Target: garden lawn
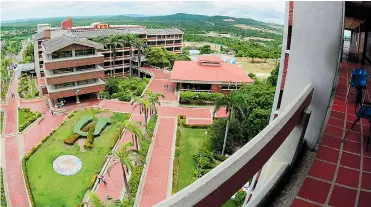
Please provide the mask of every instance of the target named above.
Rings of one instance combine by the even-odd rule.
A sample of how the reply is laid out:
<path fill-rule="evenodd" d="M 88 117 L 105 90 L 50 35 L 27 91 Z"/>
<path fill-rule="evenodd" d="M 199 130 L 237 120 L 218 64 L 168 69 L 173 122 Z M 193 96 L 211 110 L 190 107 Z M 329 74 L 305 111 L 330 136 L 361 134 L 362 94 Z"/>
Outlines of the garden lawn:
<path fill-rule="evenodd" d="M 39 112 L 34 112 L 29 109 L 31 108 L 18 108 L 18 129 L 20 132 L 22 131 L 30 125 L 37 119 L 41 116 L 41 113 Z"/>
<path fill-rule="evenodd" d="M 223 205 L 221 206 L 224 207 L 237 207 L 237 205 L 235 201 L 231 199 L 230 199 Z"/>
<path fill-rule="evenodd" d="M 193 155 L 204 145 L 206 149 L 211 151 L 211 145 L 209 137 L 204 135 L 207 130 L 208 129 L 186 128 L 179 126 L 181 130 L 182 137 L 179 146 L 179 162 L 178 183 L 178 187 L 177 192 L 194 182 L 194 173 L 196 170 L 196 164 L 193 159 Z"/>
<path fill-rule="evenodd" d="M 80 147 L 76 143 L 72 146 L 66 146 L 63 141 L 71 135 L 75 124 L 79 121 L 82 116 L 87 115 L 93 116 L 105 111 L 93 110 L 76 111 L 73 116 L 64 122 L 29 159 L 26 163 L 27 172 L 33 196 L 36 206 L 47 206 L 72 207 L 80 205 L 85 194 L 88 189 L 92 184 L 94 176 L 99 173 L 104 163 L 107 154 L 110 150 L 110 146 L 115 139 L 116 131 L 121 128 L 123 121 L 129 118 L 129 114 L 115 113 L 111 116 L 112 124 L 106 127 L 102 133 L 94 139 L 93 148 L 89 151 L 84 152 L 80 151 Z M 76 175 L 70 176 L 63 176 L 56 173 L 53 169 L 53 162 L 58 156 L 67 154 L 74 155 L 80 158 L 82 162 L 82 169 Z M 98 117 L 94 117 L 95 122 Z"/>

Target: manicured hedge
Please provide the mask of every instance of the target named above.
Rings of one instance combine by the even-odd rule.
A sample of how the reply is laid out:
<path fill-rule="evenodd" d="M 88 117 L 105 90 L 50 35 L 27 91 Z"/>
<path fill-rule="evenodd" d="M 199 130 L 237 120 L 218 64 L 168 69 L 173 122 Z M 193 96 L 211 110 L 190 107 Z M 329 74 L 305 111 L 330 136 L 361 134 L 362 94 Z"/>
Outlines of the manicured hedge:
<path fill-rule="evenodd" d="M 182 126 L 186 128 L 207 128 L 211 126 L 209 125 L 202 124 L 198 125 L 190 125 L 186 123 L 186 116 L 184 115 L 179 115 L 178 118 L 178 126 Z"/>
<path fill-rule="evenodd" d="M 180 103 L 185 104 L 213 104 L 215 101 L 224 96 L 224 94 L 220 93 L 216 93 L 200 92 L 183 91 L 180 95 Z"/>
<path fill-rule="evenodd" d="M 1 192 L 1 207 L 7 207 L 7 203 L 5 195 L 4 185 L 3 178 L 3 170 L 4 169 L 0 168 L 0 172 L 1 186 L 0 188 Z"/>
<path fill-rule="evenodd" d="M 88 115 L 84 115 L 74 127 L 73 132 L 74 133 L 79 134 L 81 136 L 86 136 L 89 134 L 86 132 L 82 132 L 81 129 L 94 119 L 93 118 L 93 117 Z"/>
<path fill-rule="evenodd" d="M 176 144 L 175 155 L 173 165 L 173 177 L 172 190 L 172 194 L 174 194 L 177 192 L 178 186 L 178 182 L 179 164 L 179 153 L 180 155 L 179 148 L 182 137 L 181 131 L 179 127 L 177 128 L 176 137 Z M 178 127 L 179 125 L 179 120 L 181 120 L 182 119 L 178 119 Z"/>
<path fill-rule="evenodd" d="M 24 115 L 24 123 L 19 123 L 18 131 L 19 130 L 21 132 L 30 125 L 36 120 L 43 115 L 39 112 L 34 112 L 29 108 L 18 108 L 18 113 L 23 113 Z"/>
<path fill-rule="evenodd" d="M 95 124 L 93 124 L 89 126 L 87 138 L 84 145 L 84 149 L 89 150 L 93 148 L 94 135 L 93 135 L 95 128 Z"/>
<path fill-rule="evenodd" d="M 70 137 L 64 140 L 64 143 L 69 145 L 73 145 L 78 139 L 79 137 L 80 139 L 80 135 L 75 133 L 73 133 Z M 91 123 L 89 124 L 82 129 L 82 132 L 87 132 L 90 126 L 91 125 L 94 123 Z"/>
<path fill-rule="evenodd" d="M 99 118 L 95 127 L 95 129 L 93 133 L 94 136 L 96 136 L 100 134 L 103 130 L 106 125 L 112 123 L 111 119 L 107 117 L 105 118 Z"/>

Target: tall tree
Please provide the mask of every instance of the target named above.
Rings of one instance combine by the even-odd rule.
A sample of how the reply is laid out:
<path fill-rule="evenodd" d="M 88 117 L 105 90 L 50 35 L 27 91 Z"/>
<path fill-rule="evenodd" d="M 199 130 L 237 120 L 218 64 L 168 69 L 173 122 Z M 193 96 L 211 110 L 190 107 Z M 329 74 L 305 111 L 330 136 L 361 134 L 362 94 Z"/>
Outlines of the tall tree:
<path fill-rule="evenodd" d="M 112 159 L 112 163 L 109 167 L 107 171 L 109 173 L 116 164 L 120 164 L 122 170 L 124 182 L 125 187 L 127 196 L 130 196 L 130 192 L 127 175 L 133 168 L 133 162 L 139 162 L 138 155 L 131 147 L 133 146 L 133 142 L 128 142 L 130 143 L 126 143 L 117 151 L 111 151 L 108 155 L 108 157 Z"/>
<path fill-rule="evenodd" d="M 140 39 L 138 39 L 134 42 L 134 46 L 138 51 L 138 77 L 140 77 L 140 70 L 139 70 L 141 66 L 141 59 L 142 55 L 145 55 L 147 50 L 147 44 L 144 40 Z"/>
<path fill-rule="evenodd" d="M 129 45 L 130 49 L 130 69 L 128 70 L 130 70 L 129 74 L 130 72 L 130 77 L 132 77 L 132 61 L 134 54 L 133 46 L 136 41 L 139 38 L 136 35 L 132 34 L 126 34 L 128 35 L 123 35 L 122 37 L 122 41 L 121 41 L 124 46 Z"/>
<path fill-rule="evenodd" d="M 124 123 L 125 127 L 126 125 L 127 130 L 131 132 L 132 134 L 133 142 L 135 145 L 136 150 L 139 151 L 140 145 L 139 143 L 144 139 L 146 138 L 146 136 L 144 132 L 142 130 L 142 123 L 139 121 L 134 122 L 130 120 L 126 120 Z"/>
<path fill-rule="evenodd" d="M 164 98 L 165 96 L 163 94 L 159 93 L 154 93 L 150 90 L 147 90 L 145 95 L 147 96 L 151 107 L 150 110 L 150 115 L 155 114 L 157 114 L 157 110 L 156 105 L 160 105 L 159 97 L 160 99 L 160 97 Z"/>
<path fill-rule="evenodd" d="M 111 199 L 107 196 L 105 200 L 106 201 L 102 201 L 98 196 L 96 193 L 89 192 L 88 194 L 89 196 L 89 201 L 86 203 L 90 206 L 95 207 L 122 207 L 123 205 L 119 199 Z"/>
<path fill-rule="evenodd" d="M 148 98 L 148 96 L 143 96 L 141 97 L 135 97 L 133 101 L 132 100 L 131 105 L 133 105 L 133 109 L 139 107 L 140 113 L 144 113 L 145 120 L 144 120 L 146 132 L 147 135 L 148 133 L 148 121 L 149 109 L 151 108 L 151 104 Z"/>
<path fill-rule="evenodd" d="M 112 59 L 111 66 L 114 78 L 116 73 L 115 70 L 115 66 L 114 66 L 116 58 L 116 53 L 118 46 L 121 42 L 122 40 L 122 36 L 114 34 L 115 35 L 110 35 L 107 40 L 106 44 L 108 44 L 110 48 L 111 52 L 112 56 L 111 54 Z"/>
<path fill-rule="evenodd" d="M 241 103 L 245 102 L 243 98 L 243 97 L 236 93 L 232 92 L 230 96 L 224 96 L 219 99 L 215 102 L 215 106 L 213 114 L 214 117 L 216 113 L 216 112 L 223 108 L 225 108 L 227 115 L 227 121 L 222 151 L 222 155 L 224 155 L 227 138 L 228 134 L 229 126 L 231 119 L 232 118 L 238 115 L 241 117 L 246 118 L 246 115 Z"/>

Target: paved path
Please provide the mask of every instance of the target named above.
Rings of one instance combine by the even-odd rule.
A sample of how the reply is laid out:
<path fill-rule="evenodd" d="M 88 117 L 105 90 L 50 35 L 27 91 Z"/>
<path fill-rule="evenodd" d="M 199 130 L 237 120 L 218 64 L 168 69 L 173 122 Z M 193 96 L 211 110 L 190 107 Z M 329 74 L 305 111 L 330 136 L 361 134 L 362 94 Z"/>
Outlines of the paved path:
<path fill-rule="evenodd" d="M 176 118 L 164 118 L 160 117 L 158 120 L 158 128 L 153 141 L 153 149 L 150 161 L 149 161 L 147 174 L 145 176 L 143 191 L 141 197 L 140 206 L 145 207 L 150 207 L 167 198 L 171 192 L 171 179 L 169 179 L 172 174 L 171 170 L 172 166 L 172 162 L 171 162 L 173 154 L 172 155 L 173 142 L 175 138 Z"/>

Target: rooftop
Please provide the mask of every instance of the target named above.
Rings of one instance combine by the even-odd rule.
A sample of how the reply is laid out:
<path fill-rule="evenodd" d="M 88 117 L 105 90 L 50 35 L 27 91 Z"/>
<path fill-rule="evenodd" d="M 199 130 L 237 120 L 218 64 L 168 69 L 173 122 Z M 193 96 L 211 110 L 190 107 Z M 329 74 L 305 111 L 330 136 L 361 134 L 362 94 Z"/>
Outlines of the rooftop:
<path fill-rule="evenodd" d="M 254 81 L 247 75 L 243 71 L 240 67 L 234 64 L 224 63 L 220 57 L 212 56 L 206 56 L 198 59 L 201 59 L 198 61 L 176 61 L 174 64 L 172 74 L 171 72 L 170 80 L 176 82 L 184 82 L 188 81 L 192 82 L 196 82 L 225 83 L 253 83 Z M 212 64 L 204 65 L 202 62 L 207 61 Z"/>
<path fill-rule="evenodd" d="M 45 49 L 45 52 L 48 54 L 68 46 L 72 44 L 76 44 L 83 45 L 96 48 L 99 49 L 103 49 L 103 45 L 90 41 L 86 39 L 76 37 L 71 35 L 65 34 L 64 35 L 57 37 L 42 43 Z"/>

